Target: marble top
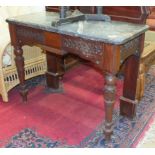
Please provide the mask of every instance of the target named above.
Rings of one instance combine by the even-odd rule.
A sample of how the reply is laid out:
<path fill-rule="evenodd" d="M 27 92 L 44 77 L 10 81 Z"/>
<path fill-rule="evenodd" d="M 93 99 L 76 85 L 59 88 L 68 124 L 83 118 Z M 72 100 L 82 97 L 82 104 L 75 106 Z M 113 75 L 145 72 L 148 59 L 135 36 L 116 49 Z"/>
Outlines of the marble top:
<path fill-rule="evenodd" d="M 48 12 L 44 11 L 42 12 L 36 13 L 19 16 L 10 18 L 6 20 L 7 22 L 12 23 L 19 25 L 26 26 L 43 30 L 51 32 L 56 32 L 60 34 L 64 34 L 74 36 L 78 36 L 82 38 L 99 41 L 102 41 L 106 43 L 117 44 L 122 44 L 136 37 L 145 32 L 148 28 L 148 26 L 146 25 L 132 24 L 132 23 L 113 21 L 108 22 L 102 21 L 80 21 L 63 25 L 57 27 L 51 26 L 51 23 L 59 19 L 59 14 L 54 12 Z"/>

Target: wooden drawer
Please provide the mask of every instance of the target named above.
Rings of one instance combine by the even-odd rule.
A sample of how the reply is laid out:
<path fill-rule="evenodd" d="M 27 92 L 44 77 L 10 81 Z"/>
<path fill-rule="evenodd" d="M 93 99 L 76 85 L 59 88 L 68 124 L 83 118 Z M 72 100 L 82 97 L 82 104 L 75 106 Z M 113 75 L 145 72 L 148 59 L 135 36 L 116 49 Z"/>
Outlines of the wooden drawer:
<path fill-rule="evenodd" d="M 45 32 L 45 45 L 50 46 L 57 49 L 61 49 L 61 35 L 54 33 Z"/>

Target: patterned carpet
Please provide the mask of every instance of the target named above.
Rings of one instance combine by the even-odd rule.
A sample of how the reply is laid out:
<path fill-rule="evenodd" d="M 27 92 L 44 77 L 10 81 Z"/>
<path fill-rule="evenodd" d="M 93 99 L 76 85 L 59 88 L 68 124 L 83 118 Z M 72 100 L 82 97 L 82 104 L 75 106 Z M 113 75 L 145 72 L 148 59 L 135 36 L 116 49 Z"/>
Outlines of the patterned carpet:
<path fill-rule="evenodd" d="M 45 138 L 40 136 L 34 131 L 31 129 L 27 128 L 21 131 L 16 135 L 12 137 L 10 141 L 5 147 L 8 148 L 46 148 L 44 147 L 51 148 L 56 147 L 60 144 L 58 142 L 50 140 L 49 138 Z"/>
<path fill-rule="evenodd" d="M 148 125 L 149 121 L 153 116 L 155 112 L 155 78 L 147 87 L 145 91 L 145 95 L 144 97 L 137 107 L 137 112 L 136 117 L 132 120 L 127 119 L 129 118 L 123 118 L 125 117 L 118 116 L 118 110 L 116 113 L 115 119 L 116 117 L 115 123 L 114 134 L 112 138 L 112 141 L 108 143 L 106 143 L 104 138 L 102 137 L 102 133 L 100 129 L 102 129 L 103 126 L 101 125 L 97 131 L 96 130 L 93 136 L 92 135 L 93 138 L 87 141 L 86 139 L 86 146 L 84 143 L 84 147 L 107 147 L 120 148 L 124 148 L 135 147 L 135 145 L 138 141 L 140 137 L 143 132 L 145 127 Z"/>
<path fill-rule="evenodd" d="M 114 123 L 115 121 L 114 133 L 112 137 L 112 141 L 108 142 L 105 142 L 102 131 L 103 127 L 103 122 L 88 136 L 82 140 L 79 144 L 80 145 L 69 145 L 64 141 L 55 141 L 48 137 L 39 134 L 34 130 L 36 129 L 26 128 L 20 131 L 7 141 L 7 145 L 3 147 L 12 148 L 20 147 L 25 148 L 23 147 L 32 148 L 43 148 L 48 147 L 46 148 L 65 147 L 71 147 L 82 148 L 86 147 L 93 148 L 123 148 L 136 147 L 139 142 L 144 131 L 147 127 L 149 125 L 150 121 L 155 114 L 155 76 L 151 74 L 147 75 L 149 80 L 150 80 L 149 84 L 146 86 L 145 90 L 145 94 L 143 98 L 137 107 L 137 112 L 136 116 L 132 121 L 127 118 L 119 116 L 119 111 L 116 109 L 114 112 Z M 44 78 L 40 77 L 41 78 L 37 78 L 38 82 L 35 81 L 37 80 L 29 81 L 29 85 L 30 87 L 33 85 L 37 85 L 37 83 L 43 82 L 44 84 Z"/>

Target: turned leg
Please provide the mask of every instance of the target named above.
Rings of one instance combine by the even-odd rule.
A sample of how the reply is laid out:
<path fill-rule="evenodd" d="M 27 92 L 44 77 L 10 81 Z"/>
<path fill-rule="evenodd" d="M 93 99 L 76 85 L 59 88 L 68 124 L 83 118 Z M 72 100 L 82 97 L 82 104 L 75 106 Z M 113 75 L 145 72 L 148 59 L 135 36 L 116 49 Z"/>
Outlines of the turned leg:
<path fill-rule="evenodd" d="M 47 51 L 46 53 L 47 63 L 46 81 L 47 85 L 48 89 L 47 87 L 47 92 L 53 92 L 53 93 L 57 92 L 61 92 L 63 91 L 61 85 L 60 80 L 62 77 L 64 73 L 63 68 L 63 57 L 52 53 Z"/>
<path fill-rule="evenodd" d="M 139 69 L 139 60 L 140 60 L 139 56 L 133 55 L 134 56 L 130 56 L 125 64 L 125 68 L 124 73 L 125 77 L 124 78 L 123 95 L 120 99 L 120 114 L 124 116 L 126 116 L 132 118 L 135 116 L 136 110 L 137 101 L 136 98 L 136 93 L 137 81 Z"/>
<path fill-rule="evenodd" d="M 110 140 L 111 136 L 113 132 L 113 119 L 112 121 L 113 111 L 115 99 L 116 85 L 116 79 L 115 75 L 110 74 L 106 74 L 105 77 L 104 95 L 104 99 L 105 111 L 105 117 L 104 130 L 105 138 L 106 140 Z"/>
<path fill-rule="evenodd" d="M 17 69 L 19 80 L 20 82 L 19 91 L 21 95 L 24 102 L 28 101 L 27 100 L 27 96 L 28 90 L 26 87 L 25 80 L 24 63 L 23 51 L 20 45 L 17 45 L 15 46 L 14 47 L 15 61 Z"/>

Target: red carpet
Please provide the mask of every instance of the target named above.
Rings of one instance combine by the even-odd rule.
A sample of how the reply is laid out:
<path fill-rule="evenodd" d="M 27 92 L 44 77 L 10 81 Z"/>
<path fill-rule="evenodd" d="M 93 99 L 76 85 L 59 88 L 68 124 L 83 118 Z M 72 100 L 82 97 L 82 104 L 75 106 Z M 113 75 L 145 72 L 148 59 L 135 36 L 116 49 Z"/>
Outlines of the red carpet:
<path fill-rule="evenodd" d="M 101 123 L 104 118 L 104 107 L 102 91 L 104 83 L 102 74 L 96 70 L 84 65 L 80 65 L 69 71 L 65 75 L 63 81 L 64 93 L 60 94 L 46 94 L 43 92 L 44 88 L 43 86 L 38 86 L 30 90 L 28 97 L 28 104 L 21 104 L 21 99 L 18 93 L 14 88 L 9 94 L 9 103 L 3 103 L 1 98 L 0 101 L 0 146 L 4 146 L 8 139 L 20 131 L 25 128 L 31 128 L 35 130 L 40 134 L 48 137 L 54 140 L 61 141 L 65 141 L 69 145 L 77 145 L 97 127 Z M 118 80 L 117 85 L 117 104 L 122 90 L 122 82 Z"/>

